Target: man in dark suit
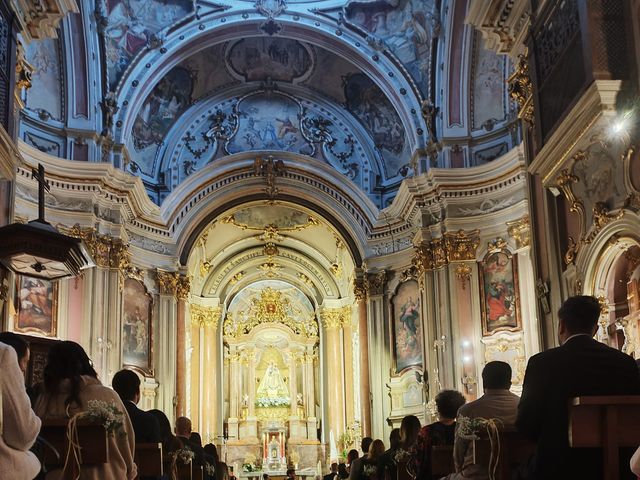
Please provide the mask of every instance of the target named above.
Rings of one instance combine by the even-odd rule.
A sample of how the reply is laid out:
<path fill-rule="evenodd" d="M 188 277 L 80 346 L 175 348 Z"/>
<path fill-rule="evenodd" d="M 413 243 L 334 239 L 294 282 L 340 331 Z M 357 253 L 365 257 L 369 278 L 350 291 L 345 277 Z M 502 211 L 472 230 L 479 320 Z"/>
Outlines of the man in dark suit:
<path fill-rule="evenodd" d="M 133 371 L 124 369 L 117 372 L 112 379 L 112 387 L 119 395 L 129 415 L 135 435 L 135 439 L 137 443 L 157 443 L 161 442 L 161 438 L 160 429 L 158 421 L 153 415 L 138 408 L 137 405 L 140 399 L 140 380 L 137 374 Z"/>
<path fill-rule="evenodd" d="M 194 452 L 194 463 L 197 465 L 203 465 L 205 460 L 205 456 L 203 448 L 200 443 L 192 438 L 192 423 L 190 419 L 184 416 L 176 418 L 175 429 L 175 435 L 183 442 L 184 446 L 188 448 Z"/>
<path fill-rule="evenodd" d="M 602 456 L 599 450 L 569 448 L 568 433 L 568 402 L 571 398 L 580 396 L 619 395 L 640 395 L 640 379 L 637 365 L 631 357 L 592 339 L 597 330 L 601 306 L 596 298 L 588 296 L 576 296 L 565 300 L 559 311 L 559 338 L 561 346 L 540 353 L 530 358 L 526 371 L 522 395 L 518 408 L 517 429 L 537 442 L 537 450 L 531 466 L 532 478 L 549 480 L 574 478 L 584 480 L 602 478 Z"/>
<path fill-rule="evenodd" d="M 326 475 L 324 475 L 323 480 L 334 480 L 335 478 L 338 474 L 338 463 L 333 463 L 331 464 L 330 469 L 330 473 Z"/>

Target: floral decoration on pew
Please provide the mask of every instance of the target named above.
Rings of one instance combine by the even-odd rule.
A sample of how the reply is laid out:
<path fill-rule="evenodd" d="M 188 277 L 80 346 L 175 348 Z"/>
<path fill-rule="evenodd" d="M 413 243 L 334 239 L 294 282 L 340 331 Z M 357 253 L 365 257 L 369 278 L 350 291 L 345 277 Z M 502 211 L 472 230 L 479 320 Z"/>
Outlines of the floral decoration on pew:
<path fill-rule="evenodd" d="M 108 434 L 117 434 L 122 436 L 126 435 L 126 431 L 124 429 L 124 413 L 117 408 L 115 402 L 108 402 L 100 400 L 89 400 L 87 403 L 87 410 L 79 414 L 78 419 L 87 420 L 93 422 L 102 424 Z"/>
<path fill-rule="evenodd" d="M 487 419 L 479 417 L 475 418 L 467 417 L 463 415 L 459 415 L 456 421 L 456 436 L 462 439 L 472 441 L 472 448 L 473 462 L 476 463 L 476 453 L 475 442 L 484 438 L 488 438 L 490 443 L 491 449 L 489 463 L 489 479 L 494 480 L 499 462 L 500 452 L 501 447 L 500 442 L 499 428 L 502 424 L 501 420 L 492 418 Z"/>
<path fill-rule="evenodd" d="M 185 446 L 185 447 L 179 449 L 168 453 L 168 455 L 171 459 L 172 463 L 179 461 L 183 464 L 190 464 L 195 457 L 195 453 L 189 448 Z"/>

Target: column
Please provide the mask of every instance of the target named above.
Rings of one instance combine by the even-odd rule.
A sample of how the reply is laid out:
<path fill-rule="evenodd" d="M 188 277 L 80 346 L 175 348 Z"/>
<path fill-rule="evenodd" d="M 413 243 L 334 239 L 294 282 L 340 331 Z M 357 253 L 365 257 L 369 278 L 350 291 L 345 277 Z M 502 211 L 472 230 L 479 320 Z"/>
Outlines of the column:
<path fill-rule="evenodd" d="M 216 392 L 223 387 L 220 381 L 221 376 L 217 376 L 218 353 L 217 328 L 221 314 L 221 307 L 209 307 L 204 325 L 204 337 L 203 370 L 202 374 L 203 382 L 203 396 L 202 415 L 203 431 L 202 429 L 203 440 L 214 443 L 217 439 L 218 432 L 216 427 L 218 418 L 222 413 L 219 411 Z"/>
<path fill-rule="evenodd" d="M 358 312 L 359 356 L 359 366 L 360 370 L 359 381 L 360 419 L 363 437 L 371 435 L 371 397 L 369 371 L 369 362 L 368 339 L 366 292 L 364 281 L 361 277 L 356 282 L 354 286 L 354 294 L 356 299 Z"/>
<path fill-rule="evenodd" d="M 188 322 L 190 329 L 188 347 L 186 351 L 186 356 L 188 360 L 189 368 L 188 374 L 190 378 L 188 393 L 189 405 L 189 418 L 191 419 L 194 431 L 198 431 L 202 434 L 201 408 L 204 402 L 201 393 L 202 386 L 201 378 L 203 357 L 202 359 L 201 343 L 204 339 L 200 329 L 205 325 L 201 324 L 200 319 L 194 312 L 196 305 L 190 305 L 190 321 Z"/>
<path fill-rule="evenodd" d="M 290 351 L 288 355 L 289 365 L 289 383 L 291 400 L 290 411 L 290 417 L 295 417 L 297 420 L 297 381 L 296 356 L 294 351 Z"/>
<path fill-rule="evenodd" d="M 344 405 L 345 425 L 348 429 L 352 425 L 355 419 L 355 411 L 354 404 L 355 390 L 359 388 L 355 381 L 354 368 L 353 331 L 353 323 L 351 315 L 351 311 L 349 311 L 349 315 L 343 319 L 342 330 L 343 352 L 343 357 L 342 361 L 343 365 L 344 385 Z"/>
<path fill-rule="evenodd" d="M 190 289 L 190 282 L 188 276 L 176 274 L 177 323 L 176 336 L 177 347 L 176 352 L 176 413 L 177 417 L 186 415 L 187 411 L 186 368 L 186 339 L 187 317 L 187 300 Z"/>
<path fill-rule="evenodd" d="M 384 382 L 380 380 L 388 377 L 390 370 L 390 348 L 389 341 L 385 339 L 388 335 L 385 319 L 385 308 L 386 272 L 384 271 L 368 274 L 365 283 L 368 300 L 367 307 L 367 314 L 368 350 L 376 361 L 370 364 L 370 377 L 377 380 L 370 383 L 371 399 L 371 437 L 376 438 L 387 439 L 389 435 L 386 419 L 390 412 L 391 407 L 390 398 Z"/>
<path fill-rule="evenodd" d="M 345 310 L 342 308 L 323 308 L 321 315 L 323 325 L 325 329 L 325 353 L 327 377 L 330 381 L 326 392 L 328 401 L 328 423 L 336 441 L 345 430 L 344 393 L 344 380 L 343 373 L 341 339 L 340 331 L 344 320 Z"/>
<path fill-rule="evenodd" d="M 176 277 L 172 272 L 157 271 L 156 275 L 159 293 L 158 323 L 159 337 L 159 347 L 157 355 L 159 371 L 158 376 L 160 387 L 158 402 L 158 406 L 167 416 L 173 426 L 176 416 L 175 412 L 176 400 L 176 387 L 177 357 L 171 353 L 177 351 L 177 341 L 176 337 L 177 321 Z"/>
<path fill-rule="evenodd" d="M 315 409 L 315 389 L 314 366 L 314 356 L 313 347 L 309 346 L 303 356 L 304 390 L 304 401 L 306 410 L 307 422 L 307 439 L 317 441 L 317 421 Z"/>
<path fill-rule="evenodd" d="M 230 346 L 229 357 L 230 367 L 229 371 L 230 383 L 229 414 L 228 425 L 228 433 L 231 441 L 237 441 L 239 432 L 238 427 L 239 408 L 240 376 L 240 355 L 235 345 Z"/>

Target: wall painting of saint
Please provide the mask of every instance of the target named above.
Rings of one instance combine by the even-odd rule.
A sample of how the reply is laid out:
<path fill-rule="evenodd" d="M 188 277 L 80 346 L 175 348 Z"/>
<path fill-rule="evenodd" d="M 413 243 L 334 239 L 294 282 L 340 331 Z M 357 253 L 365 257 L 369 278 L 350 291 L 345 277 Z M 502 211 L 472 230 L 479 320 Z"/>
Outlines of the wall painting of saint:
<path fill-rule="evenodd" d="M 392 300 L 393 323 L 392 328 L 394 355 L 395 373 L 399 374 L 411 367 L 422 367 L 423 363 L 422 336 L 419 287 L 417 281 L 411 280 L 401 283 Z"/>
<path fill-rule="evenodd" d="M 153 376 L 152 359 L 152 299 L 143 283 L 137 279 L 127 278 L 124 285 L 123 298 L 123 317 L 122 342 L 123 364 L 138 370 L 146 376 Z"/>
<path fill-rule="evenodd" d="M 490 335 L 497 331 L 505 330 L 510 331 L 520 330 L 520 312 L 517 273 L 517 260 L 506 250 L 488 253 L 481 265 L 480 272 L 480 281 L 483 335 Z"/>
<path fill-rule="evenodd" d="M 14 328 L 17 333 L 36 334 L 53 337 L 57 336 L 57 282 L 20 275 L 18 275 L 16 281 L 16 295 L 15 302 L 16 314 Z"/>

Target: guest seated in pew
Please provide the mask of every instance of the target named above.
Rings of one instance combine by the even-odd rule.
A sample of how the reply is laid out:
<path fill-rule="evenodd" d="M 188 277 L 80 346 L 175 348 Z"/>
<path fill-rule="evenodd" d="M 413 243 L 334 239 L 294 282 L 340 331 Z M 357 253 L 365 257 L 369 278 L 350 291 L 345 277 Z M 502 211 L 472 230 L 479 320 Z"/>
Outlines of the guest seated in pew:
<path fill-rule="evenodd" d="M 400 442 L 400 428 L 394 428 L 390 433 L 389 440 L 390 444 L 390 448 L 383 453 L 380 459 L 380 470 L 382 478 L 389 478 L 395 480 L 397 475 L 396 470 L 395 455 Z"/>
<path fill-rule="evenodd" d="M 450 445 L 454 445 L 455 435 L 456 418 L 458 411 L 466 402 L 465 398 L 460 392 L 453 390 L 443 390 L 437 394 L 435 401 L 439 420 L 431 424 L 422 427 L 418 436 L 416 453 L 417 457 L 417 480 L 431 480 L 431 454 L 432 446 Z"/>
<path fill-rule="evenodd" d="M 175 462 L 172 462 L 172 454 L 184 447 L 182 441 L 175 436 L 172 431 L 170 422 L 167 416 L 161 410 L 153 409 L 147 412 L 157 420 L 159 425 L 160 441 L 162 443 L 163 455 L 163 459 L 165 464 L 163 480 L 174 480 L 177 474 Z"/>
<path fill-rule="evenodd" d="M 101 384 L 88 356 L 80 345 L 71 341 L 63 341 L 53 345 L 49 351 L 46 365 L 43 372 L 43 391 L 36 400 L 35 413 L 44 421 L 48 419 L 71 419 L 76 415 L 87 410 L 89 402 L 93 400 L 104 402 L 121 413 L 122 431 L 108 435 L 108 456 L 105 464 L 80 467 L 82 480 L 131 480 L 136 477 L 137 469 L 134 461 L 135 435 L 125 408 L 116 392 Z M 66 478 L 71 466 L 67 465 L 66 471 L 57 470 L 47 475 L 47 479 Z"/>
<path fill-rule="evenodd" d="M 0 332 L 0 342 L 10 346 L 16 351 L 19 367 L 24 376 L 26 374 L 30 358 L 30 348 L 29 343 L 20 336 L 12 332 Z M 27 394 L 32 404 L 33 404 L 39 392 L 38 388 L 27 386 L 26 388 Z"/>
<path fill-rule="evenodd" d="M 345 463 L 339 463 L 338 468 L 338 478 L 341 480 L 347 479 L 349 477 L 349 473 L 348 471 Z"/>
<path fill-rule="evenodd" d="M 338 463 L 334 462 L 332 462 L 330 468 L 330 472 L 322 478 L 324 479 L 322 480 L 337 480 L 336 478 L 338 475 Z"/>
<path fill-rule="evenodd" d="M 225 462 L 220 461 L 216 446 L 212 442 L 203 447 L 205 462 L 210 463 L 214 466 L 214 474 L 212 478 L 215 478 L 215 480 L 228 480 L 228 468 Z M 267 480 L 269 480 L 269 475 L 265 473 L 263 476 L 263 480 L 265 480 L 265 475 L 267 476 Z"/>
<path fill-rule="evenodd" d="M 347 453 L 346 466 L 348 467 L 347 470 L 349 476 L 354 462 L 357 463 L 356 461 L 359 457 L 359 453 L 356 449 L 352 449 Z M 364 438 L 368 438 L 370 437 L 366 437 Z"/>
<path fill-rule="evenodd" d="M 141 443 L 158 443 L 161 441 L 160 434 L 160 428 L 157 419 L 152 415 L 138 408 L 137 405 L 140 399 L 140 380 L 137 374 L 133 371 L 124 369 L 117 372 L 112 379 L 112 387 L 119 395 L 129 415 L 135 434 L 136 442 Z"/>
<path fill-rule="evenodd" d="M 362 458 L 357 456 L 357 450 L 355 458 L 352 458 L 350 462 L 349 480 L 360 480 L 359 475 L 361 472 L 361 465 L 363 460 L 367 457 L 368 451 L 373 440 L 371 437 L 364 437 L 361 441 L 361 449 L 363 454 Z"/>
<path fill-rule="evenodd" d="M 40 463 L 34 454 L 29 451 L 35 441 L 39 431 L 41 422 L 32 410 L 24 385 L 24 377 L 18 362 L 16 351 L 10 346 L 0 342 L 0 406 L 0 479 L 31 480 L 40 472 Z"/>
<path fill-rule="evenodd" d="M 361 471 L 358 477 L 364 480 L 384 480 L 382 475 L 383 473 L 379 466 L 381 458 L 384 453 L 385 449 L 384 443 L 380 439 L 376 439 L 372 443 L 368 451 L 368 455 L 363 459 L 360 467 Z"/>
<path fill-rule="evenodd" d="M 512 369 L 508 363 L 499 361 L 493 361 L 486 364 L 482 373 L 484 396 L 459 408 L 454 446 L 454 461 L 456 472 L 444 478 L 451 480 L 460 480 L 467 479 L 482 480 L 489 479 L 490 459 L 485 456 L 476 456 L 476 450 L 471 437 L 473 432 L 483 439 L 489 434 L 496 435 L 498 429 L 514 427 L 516 419 L 519 397 L 510 392 L 512 373 Z M 485 425 L 481 427 L 472 426 L 481 419 Z"/>
<path fill-rule="evenodd" d="M 522 395 L 518 410 L 517 429 L 538 443 L 536 452 L 530 468 L 532 479 L 556 479 L 573 478 L 585 480 L 602 478 L 602 456 L 600 452 L 588 449 L 569 449 L 568 428 L 568 402 L 572 397 L 600 395 L 640 395 L 640 379 L 637 366 L 633 358 L 592 338 L 596 333 L 601 312 L 598 300 L 590 296 L 576 296 L 568 299 L 563 303 L 558 313 L 559 321 L 558 335 L 561 346 L 540 353 L 530 358 L 526 369 Z"/>
<path fill-rule="evenodd" d="M 190 419 L 184 416 L 176 418 L 175 429 L 175 435 L 182 441 L 183 445 L 193 451 L 195 456 L 193 461 L 197 465 L 204 465 L 204 452 L 201 445 L 191 440 L 192 430 L 192 423 Z"/>

